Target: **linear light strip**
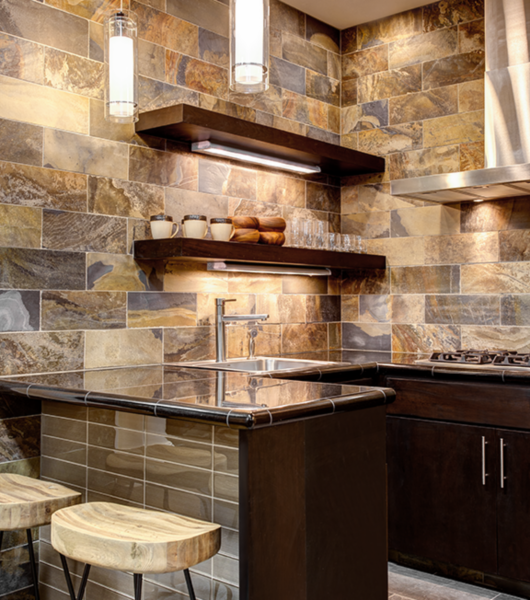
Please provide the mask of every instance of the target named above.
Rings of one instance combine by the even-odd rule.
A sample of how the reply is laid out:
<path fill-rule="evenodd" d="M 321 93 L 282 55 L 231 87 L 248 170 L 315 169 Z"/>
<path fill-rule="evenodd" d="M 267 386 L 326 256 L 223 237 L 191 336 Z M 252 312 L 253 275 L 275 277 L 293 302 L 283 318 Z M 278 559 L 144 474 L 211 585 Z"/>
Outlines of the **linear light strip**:
<path fill-rule="evenodd" d="M 331 270 L 326 267 L 319 268 L 315 267 L 302 267 L 286 265 L 273 265 L 245 263 L 238 263 L 227 261 L 220 261 L 216 262 L 207 262 L 207 271 L 214 271 L 258 273 L 291 275 L 314 276 L 327 276 L 331 275 Z"/>
<path fill-rule="evenodd" d="M 322 171 L 319 166 L 307 165 L 300 163 L 288 161 L 281 159 L 275 159 L 268 156 L 239 149 L 237 149 L 206 141 L 192 143 L 191 150 L 198 153 L 219 156 L 235 160 L 247 162 L 300 173 L 304 174 L 319 173 Z"/>

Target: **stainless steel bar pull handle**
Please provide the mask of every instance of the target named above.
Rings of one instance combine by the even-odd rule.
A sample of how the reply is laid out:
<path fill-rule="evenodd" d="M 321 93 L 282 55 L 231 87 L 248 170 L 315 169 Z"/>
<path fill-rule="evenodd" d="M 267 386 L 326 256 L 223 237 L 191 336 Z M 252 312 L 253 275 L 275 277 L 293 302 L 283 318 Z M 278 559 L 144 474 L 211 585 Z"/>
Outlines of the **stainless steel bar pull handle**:
<path fill-rule="evenodd" d="M 488 475 L 486 472 L 486 446 L 488 443 L 486 440 L 485 436 L 482 436 L 482 485 L 485 486 L 486 484 L 486 478 Z"/>
<path fill-rule="evenodd" d="M 505 478 L 504 454 L 504 450 L 505 446 L 503 438 L 501 438 L 500 441 L 500 487 L 504 490 L 506 477 Z"/>

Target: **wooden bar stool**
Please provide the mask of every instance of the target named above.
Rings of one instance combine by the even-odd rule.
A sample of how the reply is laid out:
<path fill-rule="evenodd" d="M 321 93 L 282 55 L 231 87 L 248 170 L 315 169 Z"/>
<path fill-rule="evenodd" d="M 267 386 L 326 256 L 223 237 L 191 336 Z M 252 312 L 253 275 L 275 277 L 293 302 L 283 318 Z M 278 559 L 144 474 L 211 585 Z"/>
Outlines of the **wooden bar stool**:
<path fill-rule="evenodd" d="M 135 600 L 141 600 L 142 580 L 143 574 L 165 573 L 183 570 L 190 598 L 196 600 L 188 568 L 208 559 L 218 552 L 220 545 L 220 526 L 183 516 L 103 502 L 94 502 L 66 508 L 56 512 L 52 517 L 51 544 L 60 553 L 71 600 L 82 600 L 91 565 L 122 571 L 132 572 L 134 576 L 134 590 Z M 65 556 L 86 564 L 76 598 Z"/>
<path fill-rule="evenodd" d="M 38 580 L 32 539 L 31 528 L 49 524 L 53 513 L 62 508 L 77 504 L 81 501 L 81 494 L 56 483 L 48 482 L 16 474 L 0 474 L 0 550 L 2 545 L 4 531 L 26 529 L 31 570 L 36 600 L 39 600 Z"/>

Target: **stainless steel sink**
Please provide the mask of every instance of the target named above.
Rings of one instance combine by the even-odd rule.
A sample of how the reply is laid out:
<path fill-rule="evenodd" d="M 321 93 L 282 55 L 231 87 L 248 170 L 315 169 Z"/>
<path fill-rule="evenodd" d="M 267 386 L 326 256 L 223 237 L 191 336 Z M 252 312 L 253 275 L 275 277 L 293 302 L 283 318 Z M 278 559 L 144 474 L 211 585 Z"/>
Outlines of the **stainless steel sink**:
<path fill-rule="evenodd" d="M 255 357 L 252 359 L 234 359 L 221 362 L 210 360 L 181 363 L 172 363 L 177 366 L 193 368 L 251 373 L 268 373 L 281 371 L 283 372 L 288 371 L 301 370 L 311 368 L 322 368 L 341 365 L 350 366 L 350 363 L 343 363 L 327 361 L 318 361 L 298 359 L 271 357 Z"/>

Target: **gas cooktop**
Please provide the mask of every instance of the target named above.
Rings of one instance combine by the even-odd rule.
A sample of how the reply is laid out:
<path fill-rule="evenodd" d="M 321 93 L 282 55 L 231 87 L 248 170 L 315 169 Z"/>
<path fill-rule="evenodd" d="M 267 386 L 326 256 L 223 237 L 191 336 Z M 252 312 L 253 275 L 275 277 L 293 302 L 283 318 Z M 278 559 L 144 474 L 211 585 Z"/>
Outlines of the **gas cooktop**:
<path fill-rule="evenodd" d="M 438 365 L 451 368 L 478 368 L 513 369 L 530 368 L 530 354 L 523 353 L 519 353 L 515 351 L 479 350 L 469 349 L 471 350 L 460 350 L 445 352 L 434 352 L 429 359 L 424 359 L 416 361 L 417 364 L 432 365 Z"/>

